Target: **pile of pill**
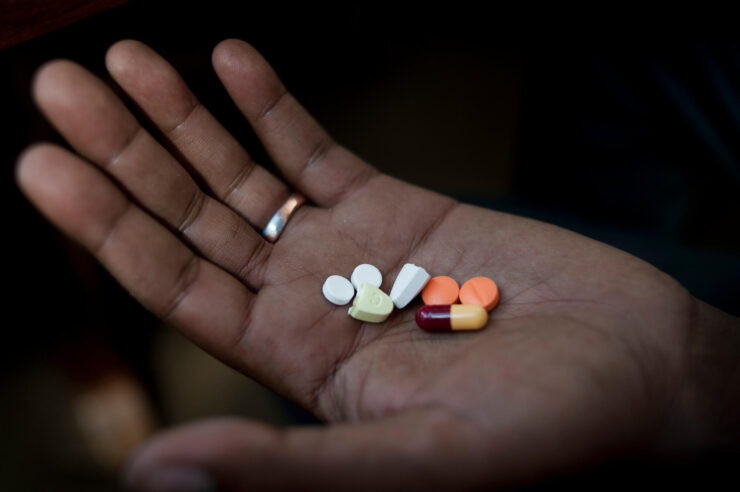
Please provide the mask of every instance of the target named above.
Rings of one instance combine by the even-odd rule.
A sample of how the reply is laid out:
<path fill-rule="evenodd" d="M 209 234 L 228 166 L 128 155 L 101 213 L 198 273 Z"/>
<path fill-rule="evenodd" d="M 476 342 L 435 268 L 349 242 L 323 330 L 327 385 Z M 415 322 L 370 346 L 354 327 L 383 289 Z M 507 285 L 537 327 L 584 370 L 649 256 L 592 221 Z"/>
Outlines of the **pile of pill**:
<path fill-rule="evenodd" d="M 417 325 L 425 331 L 436 332 L 443 331 L 476 330 L 483 328 L 488 320 L 488 312 L 499 303 L 499 290 L 495 282 L 489 278 L 480 276 L 469 279 L 460 288 L 455 280 L 447 276 L 431 277 L 424 268 L 408 263 L 401 268 L 389 295 L 380 289 L 382 282 L 382 274 L 378 268 L 369 264 L 360 264 L 354 270 L 349 280 L 339 275 L 331 275 L 324 282 L 322 291 L 327 300 L 337 305 L 345 305 L 352 301 L 348 314 L 359 321 L 378 323 L 385 321 L 394 308 L 402 309 L 421 293 L 424 304 L 417 312 L 415 318 Z"/>

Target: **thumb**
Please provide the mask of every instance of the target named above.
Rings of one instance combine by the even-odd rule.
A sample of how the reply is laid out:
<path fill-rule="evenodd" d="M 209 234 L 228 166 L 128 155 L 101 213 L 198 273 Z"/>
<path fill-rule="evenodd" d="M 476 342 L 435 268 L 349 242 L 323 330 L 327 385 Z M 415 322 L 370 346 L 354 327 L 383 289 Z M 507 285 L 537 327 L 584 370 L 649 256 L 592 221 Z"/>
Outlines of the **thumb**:
<path fill-rule="evenodd" d="M 436 490 L 459 489 L 481 484 L 484 454 L 474 450 L 474 431 L 441 411 L 424 410 L 410 412 L 379 420 L 361 423 L 279 429 L 261 424 L 233 418 L 210 420 L 163 433 L 148 443 L 135 455 L 124 475 L 125 485 L 131 490 L 167 492 L 171 491 L 314 490 L 372 490 L 432 488 Z"/>

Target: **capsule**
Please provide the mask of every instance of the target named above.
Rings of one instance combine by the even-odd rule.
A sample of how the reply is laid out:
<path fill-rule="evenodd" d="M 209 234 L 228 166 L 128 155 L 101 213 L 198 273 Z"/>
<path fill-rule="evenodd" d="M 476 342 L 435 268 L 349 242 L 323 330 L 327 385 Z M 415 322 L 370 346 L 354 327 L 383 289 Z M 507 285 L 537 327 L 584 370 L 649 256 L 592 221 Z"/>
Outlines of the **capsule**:
<path fill-rule="evenodd" d="M 422 329 L 429 332 L 439 332 L 469 330 L 477 330 L 483 328 L 486 324 L 488 320 L 488 314 L 485 308 L 479 305 L 468 305 L 455 304 L 451 305 L 438 305 L 422 306 L 416 313 L 415 319 L 418 326 Z"/>

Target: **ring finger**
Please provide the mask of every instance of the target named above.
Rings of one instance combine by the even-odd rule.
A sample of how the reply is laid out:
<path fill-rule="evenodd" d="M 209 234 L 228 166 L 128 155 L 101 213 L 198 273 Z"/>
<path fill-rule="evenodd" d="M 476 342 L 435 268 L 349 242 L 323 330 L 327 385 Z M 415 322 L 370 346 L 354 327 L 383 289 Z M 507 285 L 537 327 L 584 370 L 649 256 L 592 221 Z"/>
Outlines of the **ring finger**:
<path fill-rule="evenodd" d="M 204 193 L 176 159 L 169 153 L 144 129 L 107 86 L 79 65 L 66 61 L 55 61 L 44 66 L 37 75 L 34 85 L 34 96 L 41 109 L 70 144 L 80 153 L 112 175 L 133 198 L 154 216 L 174 230 L 197 252 L 223 268 L 255 290 L 260 288 L 266 263 L 272 248 L 248 223 L 233 210 Z"/>
<path fill-rule="evenodd" d="M 237 141 L 196 98 L 173 67 L 149 47 L 137 41 L 127 40 L 114 44 L 109 50 L 106 57 L 106 66 L 115 80 L 139 106 L 196 172 L 212 195 L 237 212 L 258 230 L 262 230 L 273 214 L 289 196 L 289 190 L 285 184 L 253 161 L 247 152 Z"/>

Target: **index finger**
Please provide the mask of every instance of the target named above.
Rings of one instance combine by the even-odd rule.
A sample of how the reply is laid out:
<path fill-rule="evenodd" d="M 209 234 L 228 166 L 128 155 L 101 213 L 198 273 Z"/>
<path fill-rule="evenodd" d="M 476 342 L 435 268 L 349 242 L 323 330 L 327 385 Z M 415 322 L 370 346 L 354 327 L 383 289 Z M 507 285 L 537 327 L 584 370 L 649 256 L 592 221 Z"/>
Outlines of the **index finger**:
<path fill-rule="evenodd" d="M 286 89 L 268 63 L 253 47 L 242 41 L 233 39 L 221 42 L 213 51 L 213 63 L 216 71 L 233 100 L 250 123 L 268 152 L 287 180 L 304 193 L 315 203 L 322 206 L 332 206 L 359 189 L 374 176 L 379 174 L 375 169 L 334 141 L 318 123 L 296 100 Z"/>

